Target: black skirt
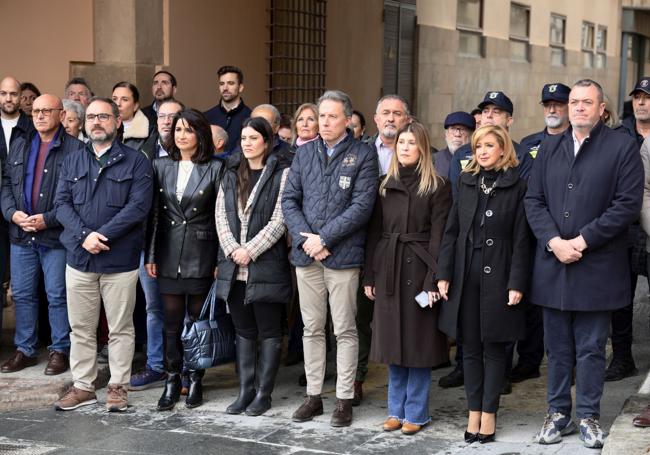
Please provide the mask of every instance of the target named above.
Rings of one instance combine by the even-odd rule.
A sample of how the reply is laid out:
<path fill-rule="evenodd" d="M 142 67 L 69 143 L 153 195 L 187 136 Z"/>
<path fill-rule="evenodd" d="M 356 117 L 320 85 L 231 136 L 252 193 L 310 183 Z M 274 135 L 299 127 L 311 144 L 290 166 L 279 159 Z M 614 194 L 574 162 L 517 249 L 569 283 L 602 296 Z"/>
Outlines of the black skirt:
<path fill-rule="evenodd" d="M 195 278 L 181 278 L 183 277 L 172 278 L 159 276 L 157 280 L 161 294 L 184 295 L 198 295 L 207 294 L 214 280 L 213 277 Z"/>

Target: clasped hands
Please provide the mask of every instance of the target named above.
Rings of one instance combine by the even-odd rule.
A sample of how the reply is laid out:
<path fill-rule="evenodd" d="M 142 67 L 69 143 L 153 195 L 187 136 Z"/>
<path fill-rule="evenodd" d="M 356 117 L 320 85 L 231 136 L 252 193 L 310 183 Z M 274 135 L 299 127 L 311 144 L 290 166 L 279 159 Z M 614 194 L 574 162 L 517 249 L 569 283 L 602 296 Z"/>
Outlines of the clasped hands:
<path fill-rule="evenodd" d="M 306 241 L 302 244 L 302 248 L 306 254 L 317 261 L 321 261 L 328 257 L 331 253 L 327 248 L 322 245 L 320 236 L 316 234 L 302 232 L 299 234 L 306 238 Z"/>
<path fill-rule="evenodd" d="M 588 247 L 582 235 L 581 235 L 569 240 L 565 240 L 557 236 L 551 239 L 548 243 L 549 247 L 559 261 L 565 264 L 568 264 L 579 261 L 582 257 L 582 253 Z"/>
<path fill-rule="evenodd" d="M 43 230 L 47 228 L 44 218 L 43 214 L 38 214 L 29 216 L 25 212 L 21 211 L 16 211 L 12 217 L 12 222 L 20 227 L 23 231 L 28 232 L 35 232 Z"/>

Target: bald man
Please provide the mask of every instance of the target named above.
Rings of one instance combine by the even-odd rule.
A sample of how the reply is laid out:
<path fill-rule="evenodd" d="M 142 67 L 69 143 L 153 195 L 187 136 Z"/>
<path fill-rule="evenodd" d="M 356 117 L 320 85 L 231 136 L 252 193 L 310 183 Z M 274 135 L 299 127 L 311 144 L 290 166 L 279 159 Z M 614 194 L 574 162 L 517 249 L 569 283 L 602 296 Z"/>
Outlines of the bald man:
<path fill-rule="evenodd" d="M 4 218 L 10 222 L 9 228 L 11 281 L 15 307 L 16 327 L 14 341 L 16 348 L 14 355 L 1 366 L 0 371 L 4 373 L 15 372 L 37 364 L 37 334 L 39 270 L 43 272 L 49 310 L 49 322 L 51 329 L 51 343 L 48 347 L 49 359 L 44 371 L 45 375 L 58 375 L 67 370 L 70 344 L 65 281 L 66 251 L 58 239 L 63 229 L 55 216 L 54 198 L 61 164 L 69 154 L 84 153 L 84 144 L 66 133 L 62 123 L 66 115 L 61 101 L 57 96 L 45 94 L 34 100 L 32 111 L 35 129 L 25 137 L 15 137 L 10 146 L 7 165 L 3 174 L 0 204 Z"/>
<path fill-rule="evenodd" d="M 228 142 L 228 135 L 226 131 L 221 127 L 217 125 L 210 125 L 212 134 L 212 138 L 216 151 L 216 155 L 222 155 L 225 151 L 225 147 Z"/>
<path fill-rule="evenodd" d="M 0 159 L 4 164 L 11 142 L 18 137 L 24 137 L 32 130 L 33 126 L 31 120 L 27 115 L 20 111 L 20 99 L 21 93 L 20 82 L 13 77 L 8 76 L 0 81 L 0 122 L 3 126 L 0 130 Z"/>

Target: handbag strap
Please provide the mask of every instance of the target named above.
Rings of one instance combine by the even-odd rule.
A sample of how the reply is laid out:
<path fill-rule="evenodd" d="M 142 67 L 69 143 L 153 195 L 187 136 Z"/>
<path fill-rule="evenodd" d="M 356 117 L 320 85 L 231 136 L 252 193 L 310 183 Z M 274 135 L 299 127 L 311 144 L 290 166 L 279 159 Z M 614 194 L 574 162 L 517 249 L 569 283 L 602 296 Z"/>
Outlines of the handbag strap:
<path fill-rule="evenodd" d="M 199 317 L 200 320 L 205 319 L 209 308 L 209 320 L 215 320 L 216 294 L 217 280 L 215 279 L 206 297 L 201 310 Z"/>

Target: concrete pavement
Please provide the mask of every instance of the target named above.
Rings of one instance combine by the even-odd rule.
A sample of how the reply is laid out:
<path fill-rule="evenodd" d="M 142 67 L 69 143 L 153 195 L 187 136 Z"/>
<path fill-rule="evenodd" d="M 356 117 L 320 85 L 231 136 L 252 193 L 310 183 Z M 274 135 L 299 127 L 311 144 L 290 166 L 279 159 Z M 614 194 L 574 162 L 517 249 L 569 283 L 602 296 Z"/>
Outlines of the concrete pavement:
<path fill-rule="evenodd" d="M 513 394 L 502 397 L 497 426 L 497 442 L 482 446 L 477 443 L 468 446 L 461 440 L 466 421 L 464 389 L 442 389 L 437 386 L 437 379 L 452 369 L 434 371 L 430 405 L 433 422 L 416 436 L 381 432 L 381 424 L 386 416 L 386 367 L 372 364 L 365 388 L 365 399 L 361 406 L 354 409 L 354 422 L 350 428 L 334 429 L 328 425 L 333 406 L 335 385 L 334 380 L 326 381 L 324 394 L 325 414 L 308 423 L 296 424 L 291 421 L 290 416 L 303 399 L 304 388 L 298 385 L 301 365 L 280 368 L 272 409 L 263 417 L 232 416 L 225 414 L 225 408 L 237 396 L 237 379 L 232 364 L 210 370 L 205 379 L 205 405 L 189 411 L 180 403 L 172 412 L 160 413 L 154 409 L 162 388 L 129 393 L 131 406 L 125 414 L 107 414 L 104 409 L 105 388 L 97 392 L 101 404 L 66 413 L 56 412 L 48 406 L 35 409 L 0 412 L 0 454 L 92 454 L 170 454 L 174 453 L 283 454 L 331 453 L 378 454 L 562 454 L 569 455 L 596 454 L 601 451 L 584 448 L 576 435 L 567 436 L 562 443 L 550 446 L 537 445 L 531 441 L 545 415 L 545 365 L 540 378 L 514 385 Z M 606 430 L 612 429 L 602 453 L 632 455 L 650 453 L 650 430 L 632 427 L 631 419 L 650 399 L 650 395 L 638 394 L 650 368 L 650 333 L 648 326 L 650 311 L 645 283 L 640 282 L 635 311 L 635 357 L 641 374 L 618 382 L 606 383 L 601 420 Z M 23 381 L 43 379 L 44 361 L 16 375 Z M 4 350 L 1 357 L 6 358 L 10 351 Z M 43 398 L 35 388 L 33 396 Z"/>

